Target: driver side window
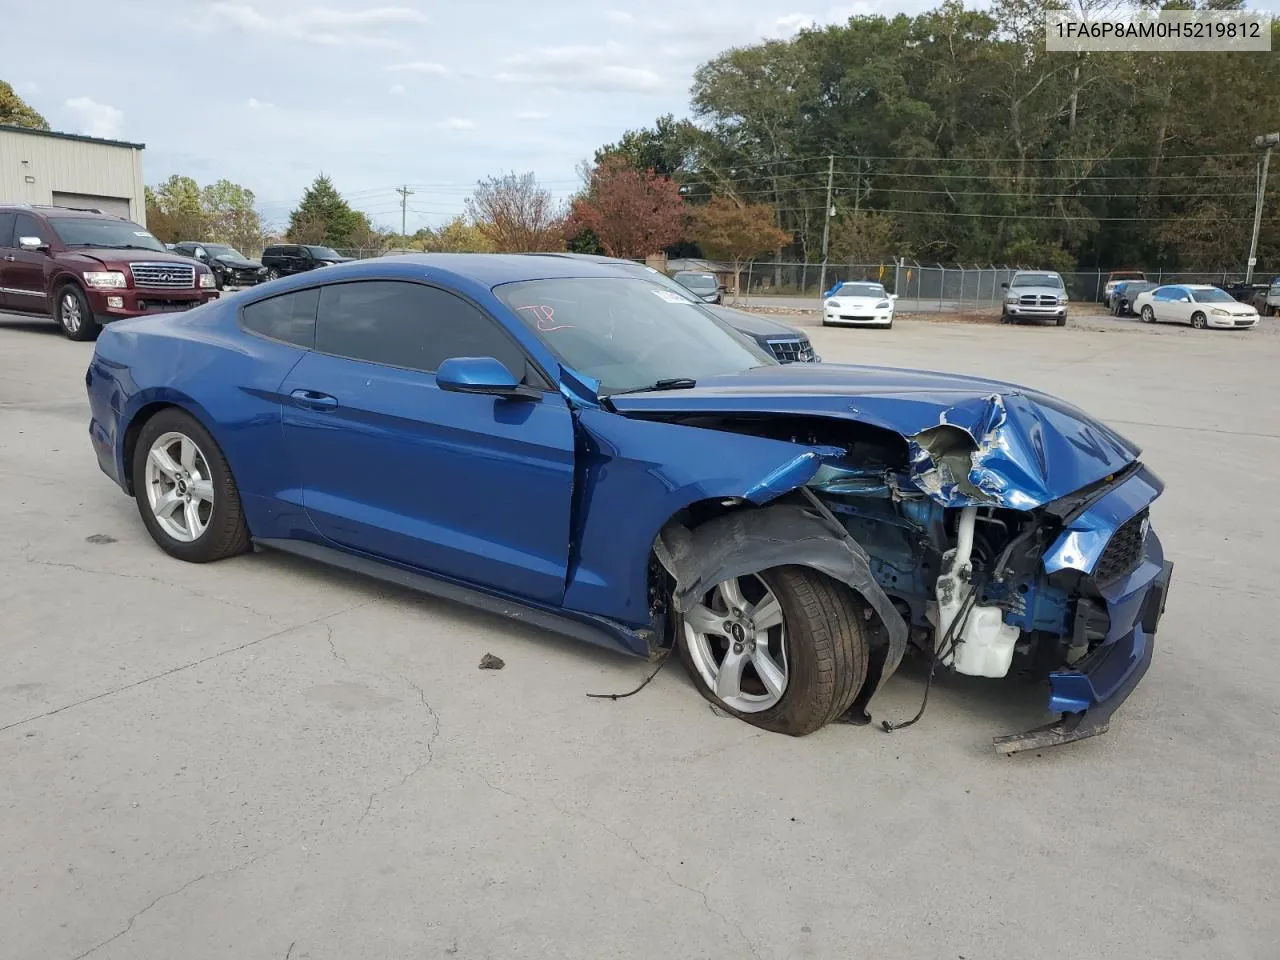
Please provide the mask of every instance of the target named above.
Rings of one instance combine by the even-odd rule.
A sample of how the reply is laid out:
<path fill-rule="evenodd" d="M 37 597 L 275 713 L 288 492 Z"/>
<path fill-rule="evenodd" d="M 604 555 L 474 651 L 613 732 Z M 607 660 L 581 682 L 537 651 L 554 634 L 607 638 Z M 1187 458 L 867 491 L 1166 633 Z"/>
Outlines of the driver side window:
<path fill-rule="evenodd" d="M 434 374 L 444 360 L 456 357 L 495 357 L 519 379 L 542 390 L 547 387 L 528 362 L 523 350 L 504 329 L 466 300 L 445 291 L 417 283 L 379 280 L 332 284 L 322 288 L 317 319 L 315 350 L 332 355 Z"/>

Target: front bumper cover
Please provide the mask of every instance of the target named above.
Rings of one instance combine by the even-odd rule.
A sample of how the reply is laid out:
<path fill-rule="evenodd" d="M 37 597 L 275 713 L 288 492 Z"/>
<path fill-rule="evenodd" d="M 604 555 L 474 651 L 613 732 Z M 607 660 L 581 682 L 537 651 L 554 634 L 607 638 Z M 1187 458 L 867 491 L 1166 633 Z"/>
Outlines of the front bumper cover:
<path fill-rule="evenodd" d="M 1113 714 L 1132 692 L 1148 670 L 1152 659 L 1157 628 L 1164 611 L 1173 568 L 1173 562 L 1163 560 L 1160 553 L 1159 572 L 1138 591 L 1117 590 L 1114 597 L 1107 596 L 1109 610 L 1133 609 L 1137 616 L 1126 634 L 1112 643 L 1103 645 L 1075 669 L 1050 674 L 1050 708 L 1063 711 L 1058 721 L 1021 733 L 992 738 L 996 752 L 1006 755 L 1080 740 L 1106 733 Z M 1159 542 L 1151 535 L 1155 548 L 1159 550 Z M 1125 583 L 1141 572 L 1140 568 Z"/>

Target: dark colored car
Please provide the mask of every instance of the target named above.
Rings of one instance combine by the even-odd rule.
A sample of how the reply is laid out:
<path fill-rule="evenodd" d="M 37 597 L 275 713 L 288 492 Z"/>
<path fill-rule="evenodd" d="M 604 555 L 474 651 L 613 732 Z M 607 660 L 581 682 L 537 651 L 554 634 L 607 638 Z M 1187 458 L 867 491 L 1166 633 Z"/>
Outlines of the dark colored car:
<path fill-rule="evenodd" d="M 215 277 L 209 269 L 171 251 L 139 224 L 92 210 L 36 205 L 0 206 L 0 310 L 53 317 L 70 340 L 94 340 L 103 324 L 120 319 L 186 310 L 218 297 Z"/>
<path fill-rule="evenodd" d="M 656 658 L 677 647 L 699 692 L 725 711 L 767 730 L 802 736 L 841 716 L 859 720 L 912 644 L 922 657 L 963 675 L 997 678 L 1024 670 L 1044 681 L 1057 724 L 996 741 L 1004 753 L 1100 734 L 1149 667 L 1171 571 L 1148 514 L 1163 488 L 1134 444 L 1074 406 L 1036 390 L 987 379 L 884 367 L 780 363 L 713 315 L 658 285 L 604 265 L 529 255 L 419 255 L 369 259 L 267 284 L 182 316 L 148 318 L 106 328 L 86 373 L 91 442 L 102 470 L 136 501 L 142 523 L 161 550 L 188 562 L 216 561 L 260 546 L 279 549 L 463 602 L 635 656 Z"/>
<path fill-rule="evenodd" d="M 742 334 L 756 342 L 781 362 L 820 362 L 821 358 L 814 353 L 810 340 L 801 331 L 761 316 L 704 302 L 690 290 L 661 271 L 636 261 L 591 254 L 557 253 L 542 253 L 534 255 L 561 257 L 612 266 L 628 274 L 648 280 L 684 297 L 708 310 Z"/>
<path fill-rule="evenodd" d="M 715 274 L 702 272 L 682 271 L 674 274 L 674 280 L 683 286 L 704 302 L 718 304 L 723 302 L 724 287 L 719 281 Z"/>
<path fill-rule="evenodd" d="M 1115 316 L 1133 315 L 1133 304 L 1140 293 L 1156 289 L 1160 284 L 1144 280 L 1125 280 L 1117 282 L 1109 297 L 1111 314 Z"/>
<path fill-rule="evenodd" d="M 279 277 L 300 273 L 323 267 L 350 261 L 354 258 L 343 256 L 331 248 L 319 245 L 284 244 L 268 246 L 263 252 L 261 261 L 266 270 L 266 279 L 275 279 Z"/>
<path fill-rule="evenodd" d="M 234 248 L 225 244 L 182 241 L 170 246 L 174 251 L 197 260 L 206 265 L 214 272 L 218 289 L 228 286 L 250 286 L 266 280 L 267 268 L 260 262 L 246 257 Z"/>

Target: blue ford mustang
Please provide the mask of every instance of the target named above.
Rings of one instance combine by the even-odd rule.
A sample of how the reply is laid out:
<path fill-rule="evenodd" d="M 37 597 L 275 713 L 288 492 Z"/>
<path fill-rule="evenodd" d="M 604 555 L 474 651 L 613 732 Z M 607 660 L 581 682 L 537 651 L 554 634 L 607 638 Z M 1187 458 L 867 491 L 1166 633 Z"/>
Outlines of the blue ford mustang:
<path fill-rule="evenodd" d="M 103 470 L 137 501 L 142 520 L 161 549 L 182 560 L 206 563 L 260 546 L 281 549 L 480 606 L 643 657 L 677 647 L 704 697 L 762 728 L 802 736 L 837 718 L 865 723 L 869 703 L 911 648 L 947 670 L 998 678 L 1017 666 L 1046 678 L 1054 723 L 996 740 L 1004 752 L 1100 733 L 1147 668 L 1171 570 L 1147 516 L 1162 487 L 1127 440 L 1063 401 L 1009 384 L 929 372 L 824 364 L 783 364 L 701 305 L 607 265 L 539 256 L 435 255 L 367 260 L 275 281 L 184 313 L 114 323 L 103 331 L 87 374 L 92 442 Z"/>

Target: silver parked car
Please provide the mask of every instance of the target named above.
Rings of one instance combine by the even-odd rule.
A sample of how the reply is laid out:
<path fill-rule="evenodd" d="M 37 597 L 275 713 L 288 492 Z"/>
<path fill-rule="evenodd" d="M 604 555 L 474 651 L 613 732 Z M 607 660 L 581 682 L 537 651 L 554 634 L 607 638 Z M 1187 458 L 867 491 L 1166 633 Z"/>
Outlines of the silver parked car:
<path fill-rule="evenodd" d="M 1068 297 L 1062 277 L 1056 271 L 1020 271 L 1015 273 L 1009 282 L 1002 285 L 1006 290 L 1001 316 L 1001 323 L 1016 323 L 1028 321 L 1051 320 L 1059 326 L 1066 325 Z"/>

